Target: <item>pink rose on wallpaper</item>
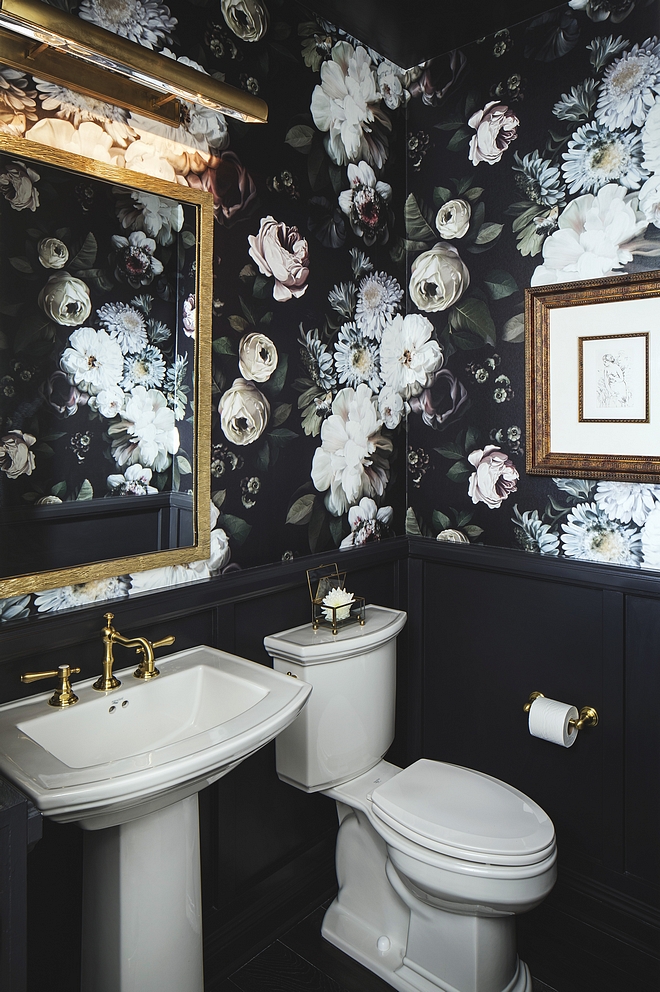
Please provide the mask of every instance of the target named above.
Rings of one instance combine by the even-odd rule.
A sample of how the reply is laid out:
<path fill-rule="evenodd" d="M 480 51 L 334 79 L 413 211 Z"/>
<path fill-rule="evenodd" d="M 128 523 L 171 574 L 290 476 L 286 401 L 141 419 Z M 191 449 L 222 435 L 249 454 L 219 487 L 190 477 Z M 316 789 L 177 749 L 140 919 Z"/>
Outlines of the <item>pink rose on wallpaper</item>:
<path fill-rule="evenodd" d="M 189 174 L 186 180 L 191 187 L 207 190 L 213 195 L 214 215 L 217 221 L 227 226 L 231 226 L 254 200 L 257 193 L 254 181 L 236 155 L 229 150 L 219 155 L 211 157 L 205 170 L 199 175 Z"/>
<path fill-rule="evenodd" d="M 491 509 L 499 508 L 503 500 L 517 490 L 518 471 L 508 457 L 498 446 L 488 445 L 483 449 L 476 449 L 469 454 L 468 460 L 474 467 L 476 471 L 470 477 L 468 487 L 468 494 L 474 503 L 483 502 Z"/>
<path fill-rule="evenodd" d="M 469 118 L 468 124 L 477 131 L 470 141 L 469 158 L 475 167 L 481 160 L 491 165 L 499 162 L 504 152 L 512 141 L 516 139 L 519 120 L 508 107 L 496 101 L 491 101 L 485 105 L 483 110 L 478 111 Z"/>
<path fill-rule="evenodd" d="M 299 233 L 296 226 L 288 227 L 283 223 L 278 223 L 271 215 L 261 219 L 259 234 L 247 236 L 250 246 L 249 253 L 258 266 L 262 275 L 274 277 L 273 298 L 279 302 L 284 302 L 294 297 L 299 298 L 306 292 L 309 269 L 308 242 Z"/>

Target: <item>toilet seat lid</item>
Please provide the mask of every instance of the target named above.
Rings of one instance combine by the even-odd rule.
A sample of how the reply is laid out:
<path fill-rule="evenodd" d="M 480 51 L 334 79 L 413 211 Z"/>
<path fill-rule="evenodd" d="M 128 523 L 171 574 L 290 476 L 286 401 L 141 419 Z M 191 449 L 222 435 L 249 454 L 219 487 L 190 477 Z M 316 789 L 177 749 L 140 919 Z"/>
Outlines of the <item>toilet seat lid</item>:
<path fill-rule="evenodd" d="M 555 844 L 554 827 L 549 817 L 535 802 L 513 787 L 495 778 L 471 769 L 422 758 L 374 790 L 371 799 L 374 814 L 397 831 L 422 846 L 464 860 L 485 863 L 509 865 L 534 863 L 548 856 Z"/>

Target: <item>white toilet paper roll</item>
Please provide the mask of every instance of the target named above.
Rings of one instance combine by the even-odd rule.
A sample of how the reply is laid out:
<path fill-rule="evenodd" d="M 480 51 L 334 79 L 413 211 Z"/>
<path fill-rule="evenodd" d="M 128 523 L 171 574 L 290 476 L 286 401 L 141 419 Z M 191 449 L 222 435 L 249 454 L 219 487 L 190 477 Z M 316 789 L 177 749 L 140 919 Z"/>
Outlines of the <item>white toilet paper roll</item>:
<path fill-rule="evenodd" d="M 529 712 L 529 728 L 530 734 L 541 739 L 566 747 L 572 746 L 578 735 L 577 731 L 569 726 L 569 720 L 579 718 L 578 710 L 575 706 L 544 697 L 538 697 L 532 702 Z"/>

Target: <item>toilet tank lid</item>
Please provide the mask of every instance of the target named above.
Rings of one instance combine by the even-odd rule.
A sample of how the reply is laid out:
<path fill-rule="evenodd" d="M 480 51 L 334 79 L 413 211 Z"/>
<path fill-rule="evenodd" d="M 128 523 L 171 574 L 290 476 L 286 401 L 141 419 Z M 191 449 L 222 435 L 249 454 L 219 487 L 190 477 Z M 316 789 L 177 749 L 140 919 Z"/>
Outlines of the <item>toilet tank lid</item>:
<path fill-rule="evenodd" d="M 366 621 L 364 627 L 355 622 L 341 627 L 335 636 L 329 627 L 320 627 L 315 631 L 309 623 L 264 637 L 264 646 L 271 657 L 291 661 L 304 666 L 331 662 L 340 657 L 352 657 L 363 653 L 396 636 L 405 624 L 408 615 L 403 611 L 368 604 L 366 608 Z"/>
<path fill-rule="evenodd" d="M 409 838 L 452 856 L 494 863 L 532 863 L 546 856 L 554 845 L 554 826 L 545 811 L 526 795 L 506 783 L 478 771 L 450 764 L 422 758 L 376 789 L 371 796 L 374 814 Z"/>

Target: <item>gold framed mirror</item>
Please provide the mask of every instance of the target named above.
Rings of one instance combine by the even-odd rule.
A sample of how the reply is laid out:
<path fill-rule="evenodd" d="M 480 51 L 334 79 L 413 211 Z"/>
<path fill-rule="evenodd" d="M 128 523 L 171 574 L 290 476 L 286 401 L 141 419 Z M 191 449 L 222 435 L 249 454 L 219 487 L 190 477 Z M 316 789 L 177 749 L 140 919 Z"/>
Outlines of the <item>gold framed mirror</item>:
<path fill-rule="evenodd" d="M 206 558 L 210 552 L 211 319 L 213 286 L 213 210 L 211 194 L 29 140 L 0 134 L 0 598 Z"/>

